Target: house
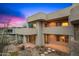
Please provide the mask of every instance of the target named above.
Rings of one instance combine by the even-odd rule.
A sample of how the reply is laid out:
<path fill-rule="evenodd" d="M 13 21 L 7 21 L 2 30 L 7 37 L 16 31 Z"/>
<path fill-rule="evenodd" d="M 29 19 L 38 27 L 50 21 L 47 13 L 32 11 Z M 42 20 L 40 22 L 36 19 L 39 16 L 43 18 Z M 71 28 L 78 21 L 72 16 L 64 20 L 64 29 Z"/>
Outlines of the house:
<path fill-rule="evenodd" d="M 7 35 L 10 35 L 16 39 L 18 43 L 19 40 L 20 41 L 24 43 L 25 43 L 29 42 L 34 44 L 38 46 L 42 46 L 46 44 L 51 44 L 55 43 L 59 45 L 69 46 L 69 45 L 71 41 L 71 40 L 75 40 L 79 41 L 78 39 L 79 37 L 79 4 L 72 4 L 72 6 L 65 8 L 61 10 L 57 11 L 53 13 L 47 14 L 40 12 L 31 16 L 30 15 L 27 19 L 28 22 L 26 23 L 28 24 L 27 28 L 23 27 L 13 28 L 9 28 L 8 31 L 10 32 L 8 32 L 9 34 Z"/>

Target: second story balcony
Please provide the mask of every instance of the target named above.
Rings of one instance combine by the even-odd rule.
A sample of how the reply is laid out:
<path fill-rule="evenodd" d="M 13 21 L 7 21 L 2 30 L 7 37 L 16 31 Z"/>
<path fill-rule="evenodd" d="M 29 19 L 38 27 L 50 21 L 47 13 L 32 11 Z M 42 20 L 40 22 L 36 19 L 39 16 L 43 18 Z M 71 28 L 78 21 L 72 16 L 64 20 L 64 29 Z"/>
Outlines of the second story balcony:
<path fill-rule="evenodd" d="M 12 34 L 16 34 L 25 35 L 29 35 L 36 34 L 36 29 L 34 28 L 14 28 Z"/>
<path fill-rule="evenodd" d="M 65 27 L 57 26 L 59 27 L 47 27 L 43 28 L 43 33 L 46 34 L 50 34 L 63 35 L 73 35 L 73 27 L 69 26 Z"/>

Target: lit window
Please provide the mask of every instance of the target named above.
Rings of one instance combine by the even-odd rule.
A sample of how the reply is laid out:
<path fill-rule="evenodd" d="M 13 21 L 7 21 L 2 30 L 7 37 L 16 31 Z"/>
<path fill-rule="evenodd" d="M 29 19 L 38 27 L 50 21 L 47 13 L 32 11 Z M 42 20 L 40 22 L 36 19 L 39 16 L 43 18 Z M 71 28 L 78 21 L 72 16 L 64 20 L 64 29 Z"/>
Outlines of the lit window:
<path fill-rule="evenodd" d="M 65 42 L 65 36 L 60 36 L 60 40 L 61 42 Z"/>
<path fill-rule="evenodd" d="M 65 39 L 65 36 L 60 36 L 61 39 Z"/>
<path fill-rule="evenodd" d="M 48 24 L 48 26 L 53 27 L 57 26 L 56 25 L 56 23 L 54 22 L 52 22 Z"/>
<path fill-rule="evenodd" d="M 33 24 L 33 27 L 36 27 L 36 24 Z"/>
<path fill-rule="evenodd" d="M 63 24 L 62 22 L 62 26 L 68 26 L 68 22 L 64 22 Z"/>

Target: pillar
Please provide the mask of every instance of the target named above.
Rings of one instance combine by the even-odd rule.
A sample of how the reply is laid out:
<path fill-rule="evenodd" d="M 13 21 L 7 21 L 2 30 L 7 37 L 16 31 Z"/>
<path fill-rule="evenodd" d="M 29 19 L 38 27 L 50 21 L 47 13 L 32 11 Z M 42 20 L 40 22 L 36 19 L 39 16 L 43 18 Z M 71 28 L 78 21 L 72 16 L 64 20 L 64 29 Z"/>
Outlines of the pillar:
<path fill-rule="evenodd" d="M 18 36 L 19 35 L 15 34 L 15 39 L 17 43 L 18 41 Z"/>
<path fill-rule="evenodd" d="M 29 41 L 29 34 L 27 37 L 27 44 Z"/>
<path fill-rule="evenodd" d="M 18 43 L 22 43 L 22 40 L 20 35 L 18 35 L 18 41 L 19 39 Z"/>
<path fill-rule="evenodd" d="M 42 29 L 43 25 L 42 27 L 42 22 L 36 22 L 36 28 L 37 32 L 36 41 L 36 45 L 39 46 L 43 46 L 44 44 L 44 36 L 42 32 L 43 30 L 42 31 L 43 27 Z"/>
<path fill-rule="evenodd" d="M 72 46 L 74 38 L 74 36 L 69 36 L 69 41 L 68 39 L 69 42 L 68 43 L 70 50 L 70 55 L 73 55 L 74 53 L 73 48 L 75 47 Z"/>
<path fill-rule="evenodd" d="M 27 43 L 26 38 L 25 34 L 24 36 L 23 34 L 23 43 Z"/>

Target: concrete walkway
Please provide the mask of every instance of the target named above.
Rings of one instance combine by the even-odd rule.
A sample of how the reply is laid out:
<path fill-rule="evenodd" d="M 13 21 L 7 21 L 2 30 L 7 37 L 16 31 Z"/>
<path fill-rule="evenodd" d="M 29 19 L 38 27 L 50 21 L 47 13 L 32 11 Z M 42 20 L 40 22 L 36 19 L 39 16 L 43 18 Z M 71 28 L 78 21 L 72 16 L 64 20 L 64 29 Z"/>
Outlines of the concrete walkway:
<path fill-rule="evenodd" d="M 54 43 L 52 44 L 45 44 L 45 47 L 51 48 L 56 50 L 59 51 L 63 52 L 64 53 L 69 53 L 70 49 L 65 45 L 57 44 L 58 43 Z"/>

